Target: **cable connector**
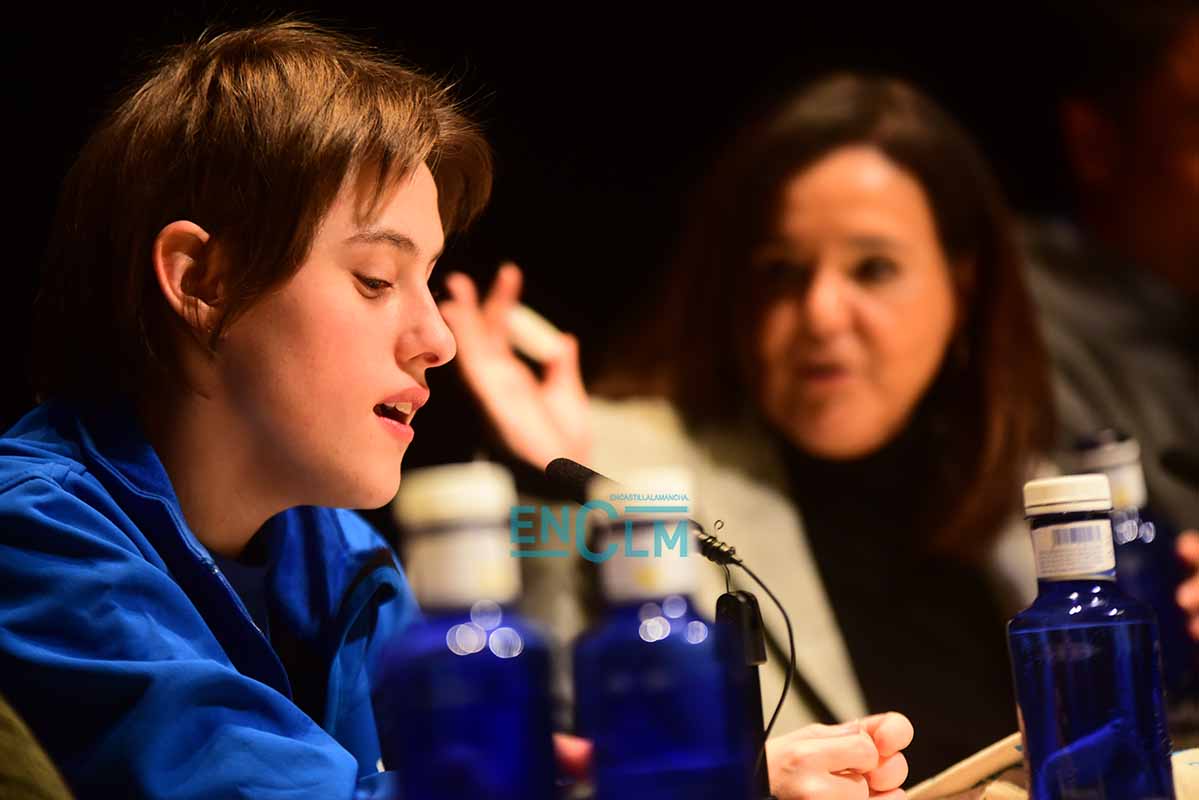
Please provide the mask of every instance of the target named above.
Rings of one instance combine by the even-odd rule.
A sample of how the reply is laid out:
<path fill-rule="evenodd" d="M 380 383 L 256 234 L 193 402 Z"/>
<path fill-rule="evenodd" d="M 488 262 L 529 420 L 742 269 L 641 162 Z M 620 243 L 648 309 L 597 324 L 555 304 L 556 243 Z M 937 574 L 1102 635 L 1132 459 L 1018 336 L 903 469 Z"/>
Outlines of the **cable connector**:
<path fill-rule="evenodd" d="M 719 565 L 740 565 L 740 560 L 736 554 L 735 547 L 727 544 L 710 534 L 702 533 L 697 536 L 702 556 Z"/>
<path fill-rule="evenodd" d="M 700 528 L 697 537 L 701 555 L 713 562 L 722 566 L 735 565 L 741 565 L 741 560 L 736 554 L 736 548 L 707 533 Z"/>

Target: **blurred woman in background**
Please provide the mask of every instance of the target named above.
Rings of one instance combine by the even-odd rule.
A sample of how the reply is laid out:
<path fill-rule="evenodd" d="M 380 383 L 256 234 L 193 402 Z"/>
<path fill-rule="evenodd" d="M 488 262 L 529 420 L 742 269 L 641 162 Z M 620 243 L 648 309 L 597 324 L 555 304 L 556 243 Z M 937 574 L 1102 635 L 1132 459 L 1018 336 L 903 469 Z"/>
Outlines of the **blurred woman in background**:
<path fill-rule="evenodd" d="M 1010 216 L 986 162 L 964 131 L 929 99 L 900 81 L 843 75 L 816 83 L 746 130 L 716 164 L 697 200 L 665 286 L 597 385 L 600 397 L 588 398 L 580 378 L 576 343 L 567 335 L 539 377 L 516 356 L 508 342 L 508 314 L 519 298 L 520 271 L 504 266 L 482 304 L 469 277 L 453 274 L 443 312 L 457 339 L 461 372 L 506 445 L 537 468 L 564 454 L 614 477 L 636 464 L 682 463 L 696 474 L 699 522 L 725 521 L 721 534 L 779 595 L 796 625 L 798 680 L 777 728 L 859 717 L 869 709 L 894 708 L 910 717 L 918 733 L 907 753 L 913 779 L 924 778 L 1016 729 L 1003 622 L 1035 589 L 1024 525 L 1014 525 L 1020 488 L 1052 433 L 1045 355 L 1024 285 Z M 762 604 L 774 656 L 763 674 L 763 696 L 769 710 L 782 688 L 787 636 L 781 615 Z M 725 575 L 714 566 L 706 571 L 701 607 L 711 610 Z M 561 597 L 538 607 L 561 609 Z"/>

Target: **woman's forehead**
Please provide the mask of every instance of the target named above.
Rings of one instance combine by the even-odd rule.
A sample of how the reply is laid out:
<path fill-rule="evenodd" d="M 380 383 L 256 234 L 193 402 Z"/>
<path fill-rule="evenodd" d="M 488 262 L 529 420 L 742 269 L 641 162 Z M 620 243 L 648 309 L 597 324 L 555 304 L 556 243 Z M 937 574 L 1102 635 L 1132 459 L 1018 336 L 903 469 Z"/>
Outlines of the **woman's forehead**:
<path fill-rule="evenodd" d="M 347 181 L 339 192 L 322 222 L 318 236 L 325 246 L 352 246 L 384 245 L 407 257 L 424 261 L 435 261 L 443 252 L 445 241 L 438 205 L 437 187 L 427 167 L 421 163 L 414 171 L 396 180 L 376 197 L 374 187 L 363 180 Z"/>
<path fill-rule="evenodd" d="M 910 242 L 915 238 L 934 235 L 931 213 L 925 194 L 918 181 L 907 171 L 873 148 L 855 147 L 836 150 L 795 175 L 784 185 L 779 206 L 775 236 L 785 241 L 799 241 L 816 236 L 825 237 L 833 235 L 849 244 L 865 247 Z"/>

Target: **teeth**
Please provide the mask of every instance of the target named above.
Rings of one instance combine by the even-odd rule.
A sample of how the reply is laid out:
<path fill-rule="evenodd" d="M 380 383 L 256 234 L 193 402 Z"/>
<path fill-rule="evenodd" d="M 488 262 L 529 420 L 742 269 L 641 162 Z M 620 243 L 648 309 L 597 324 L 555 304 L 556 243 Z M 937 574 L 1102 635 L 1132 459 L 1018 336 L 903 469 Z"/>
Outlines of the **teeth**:
<path fill-rule="evenodd" d="M 408 403 L 398 403 L 390 404 L 391 408 L 401 414 L 408 415 L 412 413 L 412 405 L 409 401 Z"/>

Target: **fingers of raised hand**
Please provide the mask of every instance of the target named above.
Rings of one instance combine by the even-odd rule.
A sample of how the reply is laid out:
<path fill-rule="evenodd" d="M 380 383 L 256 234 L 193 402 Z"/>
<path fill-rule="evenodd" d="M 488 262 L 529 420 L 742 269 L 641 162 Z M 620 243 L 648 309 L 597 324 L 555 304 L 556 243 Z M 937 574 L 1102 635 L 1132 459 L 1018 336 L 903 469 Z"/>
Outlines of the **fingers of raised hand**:
<path fill-rule="evenodd" d="M 522 271 L 514 264 L 506 263 L 498 270 L 489 290 L 480 307 L 485 322 L 491 330 L 507 332 L 507 316 L 511 309 L 519 302 L 523 281 Z"/>

